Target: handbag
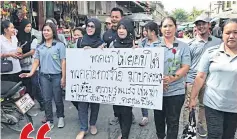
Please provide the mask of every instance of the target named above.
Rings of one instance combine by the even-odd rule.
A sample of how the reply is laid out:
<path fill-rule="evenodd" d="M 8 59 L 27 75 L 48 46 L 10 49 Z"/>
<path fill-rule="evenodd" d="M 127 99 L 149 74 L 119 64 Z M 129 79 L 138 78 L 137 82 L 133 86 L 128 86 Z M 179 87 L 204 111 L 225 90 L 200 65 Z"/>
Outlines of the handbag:
<path fill-rule="evenodd" d="M 32 64 L 32 60 L 31 55 L 30 57 L 26 57 L 26 58 L 20 60 L 20 63 L 21 67 L 25 67 L 31 65 Z"/>
<path fill-rule="evenodd" d="M 195 110 L 193 109 L 189 114 L 189 122 L 185 127 L 183 131 L 182 139 L 197 139 L 196 134 L 197 129 L 196 126 L 196 125 Z"/>
<path fill-rule="evenodd" d="M 3 59 L 1 59 L 1 73 L 11 72 L 13 69 L 13 64 L 11 60 Z"/>

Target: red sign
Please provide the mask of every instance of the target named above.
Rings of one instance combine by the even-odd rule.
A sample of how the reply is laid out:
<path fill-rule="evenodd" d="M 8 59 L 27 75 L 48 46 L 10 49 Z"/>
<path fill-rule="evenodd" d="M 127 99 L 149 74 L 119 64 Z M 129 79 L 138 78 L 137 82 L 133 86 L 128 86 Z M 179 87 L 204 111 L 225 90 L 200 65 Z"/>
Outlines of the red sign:
<path fill-rule="evenodd" d="M 33 127 L 32 123 L 29 123 L 22 129 L 19 139 L 52 139 L 49 137 L 45 137 L 46 133 L 50 131 L 50 127 L 48 123 L 47 125 L 47 123 L 41 126 L 38 131 L 37 134 L 36 138 L 32 137 L 28 137 L 31 132 L 34 131 L 34 127 Z"/>

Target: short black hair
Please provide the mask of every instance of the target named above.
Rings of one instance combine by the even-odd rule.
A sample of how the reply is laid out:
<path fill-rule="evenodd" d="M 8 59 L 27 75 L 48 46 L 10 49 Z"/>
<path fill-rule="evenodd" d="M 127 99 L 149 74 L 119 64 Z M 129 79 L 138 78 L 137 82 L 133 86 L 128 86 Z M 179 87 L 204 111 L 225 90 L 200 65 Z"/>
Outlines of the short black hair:
<path fill-rule="evenodd" d="M 237 18 L 231 18 L 227 20 L 226 20 L 223 25 L 224 28 L 227 24 L 232 23 L 236 23 L 237 25 Z"/>
<path fill-rule="evenodd" d="M 77 30 L 81 31 L 82 35 L 86 34 L 86 32 L 84 28 L 80 27 L 75 27 L 77 28 L 73 29 L 73 33 L 74 32 Z"/>
<path fill-rule="evenodd" d="M 4 34 L 4 30 L 8 28 L 9 28 L 9 27 L 11 23 L 9 20 L 5 20 L 1 22 L 1 34 Z"/>
<path fill-rule="evenodd" d="M 177 27 L 177 23 L 175 18 L 171 16 L 170 16 L 163 18 L 161 22 L 161 28 L 163 26 L 163 22 L 167 19 L 173 20 L 171 21 L 174 23 L 175 27 Z"/>
<path fill-rule="evenodd" d="M 146 31 L 147 30 L 154 31 L 156 35 L 159 35 L 159 28 L 158 24 L 152 21 L 148 22 L 145 26 Z"/>
<path fill-rule="evenodd" d="M 227 24 L 232 23 L 236 23 L 237 25 L 237 18 L 231 18 L 229 19 L 225 20 L 227 21 L 222 21 L 220 22 L 224 22 L 220 24 L 222 32 L 224 31 L 224 28 Z"/>
<path fill-rule="evenodd" d="M 118 8 L 119 7 L 114 7 L 113 9 L 112 7 L 111 13 L 114 11 L 119 11 L 122 17 L 123 16 L 124 16 L 122 9 Z"/>

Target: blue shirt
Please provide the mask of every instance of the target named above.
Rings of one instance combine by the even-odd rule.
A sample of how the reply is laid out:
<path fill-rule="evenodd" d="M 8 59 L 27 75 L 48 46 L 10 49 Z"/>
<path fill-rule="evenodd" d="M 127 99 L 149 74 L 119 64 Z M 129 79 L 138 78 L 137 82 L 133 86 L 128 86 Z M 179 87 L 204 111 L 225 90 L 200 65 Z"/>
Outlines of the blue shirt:
<path fill-rule="evenodd" d="M 150 48 L 159 46 L 161 42 L 160 42 L 159 38 L 157 41 L 150 43 L 148 42 L 148 38 L 143 38 L 140 42 L 139 40 L 138 46 L 141 48 Z"/>
<path fill-rule="evenodd" d="M 61 61 L 61 60 L 66 58 L 66 49 L 65 45 L 61 42 L 54 40 L 51 47 L 47 47 L 44 43 L 38 46 L 36 49 L 34 57 L 35 59 L 39 59 L 40 63 L 40 72 L 46 74 L 59 74 L 62 72 Z"/>
<path fill-rule="evenodd" d="M 150 44 L 152 45 L 147 45 L 146 43 L 145 47 L 164 47 L 164 52 L 165 50 L 164 57 L 164 75 L 170 75 L 175 74 L 178 69 L 180 69 L 182 64 L 189 65 L 191 64 L 190 50 L 189 49 L 188 44 L 185 43 L 177 39 L 176 38 L 173 47 L 173 48 L 167 48 L 164 41 L 162 37 L 161 40 L 161 41 Z M 185 94 L 185 77 L 182 78 L 170 84 L 167 92 L 164 92 L 163 96 L 172 96 L 181 95 Z M 175 56 L 175 60 L 179 61 L 181 63 L 178 65 L 176 65 L 174 71 L 171 73 L 169 73 L 169 69 L 172 65 L 172 62 L 169 62 L 169 59 L 174 59 Z M 175 55 L 172 53 L 172 49 L 175 49 L 177 53 Z"/>
<path fill-rule="evenodd" d="M 207 106 L 213 109 L 226 112 L 237 113 L 237 55 L 236 55 L 232 57 L 225 52 L 224 47 L 224 43 L 222 43 L 222 44 L 215 47 L 210 48 L 206 50 L 201 59 L 198 70 L 200 72 L 204 72 L 207 74 L 206 85 L 206 90 L 205 88 L 203 103 Z"/>
<path fill-rule="evenodd" d="M 190 69 L 187 76 L 187 81 L 185 82 L 192 83 L 193 83 L 196 76 L 197 75 L 198 65 L 202 56 L 206 49 L 207 49 L 214 46 L 219 45 L 221 44 L 222 40 L 213 36 L 210 36 L 208 40 L 208 41 L 201 40 L 200 38 L 197 38 L 190 42 L 189 44 L 191 55 L 191 64 Z"/>

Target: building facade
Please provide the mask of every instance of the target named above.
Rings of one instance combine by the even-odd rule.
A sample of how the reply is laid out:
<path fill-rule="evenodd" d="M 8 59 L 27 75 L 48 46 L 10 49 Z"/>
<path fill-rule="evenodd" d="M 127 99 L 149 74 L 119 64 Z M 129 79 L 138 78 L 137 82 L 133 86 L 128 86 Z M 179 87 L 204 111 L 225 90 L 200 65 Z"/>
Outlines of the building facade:
<path fill-rule="evenodd" d="M 221 14 L 221 15 L 225 15 L 225 13 L 236 13 L 237 11 L 237 1 L 212 1 L 211 3 L 210 1 L 209 9 L 207 9 L 205 13 L 210 17 L 215 17 Z"/>

